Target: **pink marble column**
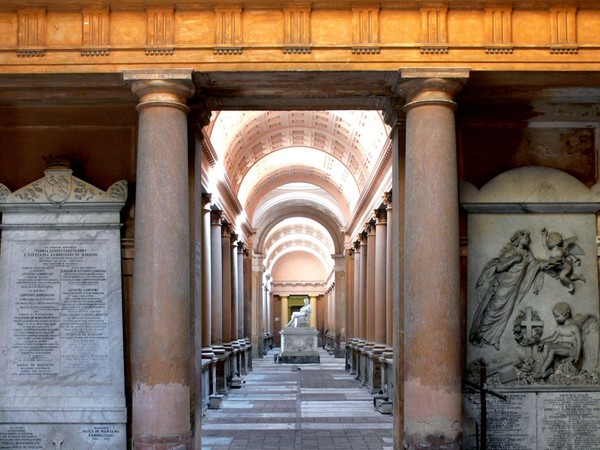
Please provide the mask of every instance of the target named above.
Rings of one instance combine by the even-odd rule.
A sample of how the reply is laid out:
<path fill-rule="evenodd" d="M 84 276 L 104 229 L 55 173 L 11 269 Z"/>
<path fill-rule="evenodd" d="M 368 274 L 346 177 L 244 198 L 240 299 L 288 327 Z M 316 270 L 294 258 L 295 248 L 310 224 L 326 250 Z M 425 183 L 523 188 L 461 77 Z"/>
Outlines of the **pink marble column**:
<path fill-rule="evenodd" d="M 223 353 L 223 325 L 222 321 L 223 314 L 222 310 L 223 302 L 223 285 L 222 280 L 223 276 L 222 259 L 222 227 L 221 223 L 222 213 L 220 210 L 212 210 L 211 213 L 211 331 L 212 344 L 214 353 Z"/>
<path fill-rule="evenodd" d="M 238 250 L 237 235 L 232 232 L 231 239 L 231 245 L 230 249 L 231 255 L 231 263 L 232 267 L 231 272 L 231 290 L 232 288 L 231 297 L 231 317 L 230 319 L 231 335 L 232 342 L 237 342 L 238 338 L 238 296 L 239 298 L 238 291 L 239 285 L 238 280 L 239 276 L 238 267 Z"/>
<path fill-rule="evenodd" d="M 222 317 L 222 332 L 223 342 L 227 350 L 231 351 L 231 335 L 232 293 L 232 286 L 231 282 L 232 278 L 231 240 L 231 229 L 228 223 L 222 225 L 221 245 L 222 257 Z"/>
<path fill-rule="evenodd" d="M 353 336 L 355 341 L 361 337 L 361 315 L 362 311 L 361 298 L 361 286 L 360 282 L 361 274 L 361 263 L 360 240 L 357 239 L 354 243 L 354 289 L 353 296 L 354 300 L 353 311 Z"/>
<path fill-rule="evenodd" d="M 387 233 L 386 210 L 375 210 L 376 221 L 375 230 L 375 269 L 374 273 L 375 285 L 375 302 L 374 306 L 375 312 L 375 334 L 374 339 L 377 344 L 382 346 L 382 351 L 385 346 L 386 338 L 386 287 L 387 271 L 386 267 L 387 255 Z"/>
<path fill-rule="evenodd" d="M 166 69 L 162 70 L 148 69 L 125 71 L 124 78 L 140 101 L 137 107 L 139 117 L 136 181 L 135 251 L 132 317 L 132 425 L 133 445 L 134 449 L 187 448 L 190 444 L 190 312 L 189 211 L 187 106 L 186 101 L 194 92 L 191 70 Z"/>
<path fill-rule="evenodd" d="M 246 335 L 245 333 L 244 320 L 245 322 L 244 315 L 245 283 L 245 254 L 247 251 L 243 243 L 239 241 L 237 248 L 238 252 L 237 256 L 238 260 L 238 331 L 238 339 L 243 340 Z"/>
<path fill-rule="evenodd" d="M 203 195 L 203 205 L 201 221 L 202 221 L 202 252 L 201 256 L 202 262 L 202 277 L 201 281 L 202 285 L 202 356 L 203 358 L 212 359 L 214 356 L 211 346 L 211 268 L 210 260 L 211 250 L 211 217 L 210 204 L 211 198 L 210 194 Z"/>
<path fill-rule="evenodd" d="M 384 195 L 383 201 L 386 206 L 386 278 L 385 299 L 386 323 L 385 327 L 386 331 L 386 348 L 391 350 L 393 347 L 394 314 L 393 313 L 393 267 L 392 269 L 393 254 L 396 250 L 393 245 L 393 228 L 392 205 L 392 193 L 387 191 Z"/>
<path fill-rule="evenodd" d="M 371 346 L 375 341 L 375 328 L 376 324 L 375 319 L 376 311 L 375 300 L 376 284 L 375 280 L 376 246 L 375 221 L 373 220 L 366 225 L 367 235 L 367 240 L 366 249 L 367 257 L 365 278 L 366 284 L 366 338 Z"/>
<path fill-rule="evenodd" d="M 367 276 L 367 261 L 368 257 L 367 250 L 367 233 L 363 232 L 360 236 L 360 251 L 361 255 L 360 262 L 360 280 L 359 284 L 360 288 L 359 296 L 360 300 L 359 322 L 360 328 L 360 338 L 363 343 L 367 341 L 367 282 L 366 284 Z"/>
<path fill-rule="evenodd" d="M 405 304 L 405 341 L 407 357 L 405 361 L 405 446 L 412 449 L 460 449 L 461 427 L 461 359 L 460 326 L 458 196 L 457 164 L 453 97 L 460 89 L 467 73 L 446 71 L 442 75 L 435 71 L 415 70 L 402 72 L 403 81 L 400 88 L 407 102 L 404 107 L 406 114 L 406 180 L 404 290 Z"/>
<path fill-rule="evenodd" d="M 346 330 L 345 334 L 347 343 L 349 339 L 353 339 L 355 334 L 354 331 L 354 268 L 355 253 L 353 248 L 347 248 L 345 252 L 346 264 L 346 302 L 347 300 L 346 309 L 346 319 L 345 324 Z"/>

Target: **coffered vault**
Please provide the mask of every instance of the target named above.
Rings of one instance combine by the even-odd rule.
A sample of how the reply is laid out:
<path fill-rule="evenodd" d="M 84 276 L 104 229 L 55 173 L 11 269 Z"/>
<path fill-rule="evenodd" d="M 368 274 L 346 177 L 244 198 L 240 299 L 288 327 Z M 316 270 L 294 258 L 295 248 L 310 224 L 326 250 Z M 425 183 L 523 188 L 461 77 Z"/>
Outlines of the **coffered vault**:
<path fill-rule="evenodd" d="M 331 255 L 342 251 L 344 243 L 342 231 L 353 219 L 361 193 L 368 185 L 372 172 L 388 143 L 388 130 L 379 111 L 323 111 L 222 111 L 214 116 L 208 130 L 209 137 L 223 172 L 231 184 L 230 189 L 237 197 L 255 234 L 253 250 L 265 254 L 267 271 L 271 270 L 283 256 L 296 252 L 310 253 L 320 262 L 324 280 L 333 268 Z"/>

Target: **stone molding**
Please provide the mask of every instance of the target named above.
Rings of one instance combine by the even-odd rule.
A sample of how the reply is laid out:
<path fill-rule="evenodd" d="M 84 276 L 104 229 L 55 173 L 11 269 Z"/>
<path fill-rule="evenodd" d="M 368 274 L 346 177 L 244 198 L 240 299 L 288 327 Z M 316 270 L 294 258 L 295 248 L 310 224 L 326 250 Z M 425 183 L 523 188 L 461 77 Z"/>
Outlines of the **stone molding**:
<path fill-rule="evenodd" d="M 397 2 L 356 2 L 342 1 L 325 3 L 314 9 L 309 4 L 277 6 L 263 0 L 244 2 L 243 7 L 223 7 L 219 2 L 183 0 L 175 6 L 149 7 L 140 0 L 132 0 L 125 5 L 104 6 L 107 2 L 72 1 L 66 9 L 57 2 L 30 0 L 25 8 L 15 0 L 10 0 L 0 5 L 6 39 L 0 55 L 12 64 L 49 68 L 63 64 L 67 57 L 83 58 L 109 72 L 118 71 L 141 51 L 154 62 L 165 62 L 175 53 L 183 52 L 190 64 L 216 67 L 233 62 L 251 62 L 254 69 L 271 63 L 283 68 L 291 58 L 319 54 L 318 58 L 306 62 L 317 64 L 348 62 L 349 53 L 355 56 L 354 65 L 390 70 L 388 62 L 414 60 L 421 63 L 446 60 L 444 55 L 456 53 L 475 70 L 488 70 L 497 64 L 511 64 L 511 70 L 555 64 L 557 58 L 595 70 L 593 53 L 600 52 L 600 43 L 588 23 L 595 23 L 600 15 L 600 11 L 592 0 L 556 2 L 536 2 L 535 6 L 521 2 L 511 2 L 511 7 L 483 7 L 477 2 L 466 2 L 458 6 L 433 6 L 420 1 L 399 7 Z M 82 25 L 76 34 L 62 31 L 77 21 Z M 471 32 L 461 25 L 465 21 L 476 24 Z M 389 24 L 402 23 L 402 33 Z M 327 23 L 338 23 L 335 28 L 328 29 Z M 212 59 L 210 54 L 224 57 Z M 281 59 L 282 52 L 290 57 Z M 135 34 L 126 30 L 139 30 Z M 15 56 L 28 57 L 21 60 Z"/>
<path fill-rule="evenodd" d="M 128 189 L 126 180 L 115 182 L 107 191 L 103 191 L 72 175 L 73 171 L 69 167 L 63 166 L 50 166 L 44 172 L 45 176 L 23 187 L 12 193 L 6 186 L 0 183 L 0 211 L 6 212 L 25 211 L 32 209 L 39 210 L 55 209 L 68 210 L 89 208 L 95 210 L 120 211 L 124 205 L 127 198 Z"/>

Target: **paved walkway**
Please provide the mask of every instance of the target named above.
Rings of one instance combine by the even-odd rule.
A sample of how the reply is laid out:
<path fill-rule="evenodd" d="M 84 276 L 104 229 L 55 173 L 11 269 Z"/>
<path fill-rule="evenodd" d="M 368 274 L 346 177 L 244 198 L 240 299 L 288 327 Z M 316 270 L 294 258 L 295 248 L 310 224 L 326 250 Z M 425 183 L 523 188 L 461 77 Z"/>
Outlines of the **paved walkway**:
<path fill-rule="evenodd" d="M 253 359 L 253 371 L 247 376 L 245 385 L 240 389 L 230 391 L 220 410 L 208 410 L 203 425 L 202 450 L 228 449 L 245 450 L 313 450 L 317 449 L 356 450 L 391 450 L 393 431 L 392 417 L 374 411 L 372 396 L 344 370 L 344 360 L 334 358 L 321 350 L 321 363 L 297 365 L 275 364 L 273 356 L 280 349 L 275 349 L 262 359 Z"/>

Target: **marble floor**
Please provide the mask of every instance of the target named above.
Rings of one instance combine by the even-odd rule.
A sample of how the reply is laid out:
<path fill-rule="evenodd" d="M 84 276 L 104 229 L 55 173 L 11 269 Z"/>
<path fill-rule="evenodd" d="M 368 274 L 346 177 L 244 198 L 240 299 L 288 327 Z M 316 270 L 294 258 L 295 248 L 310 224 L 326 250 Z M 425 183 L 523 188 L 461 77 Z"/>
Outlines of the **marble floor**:
<path fill-rule="evenodd" d="M 344 360 L 334 358 L 321 350 L 320 357 L 322 363 L 297 365 L 274 363 L 273 355 L 280 349 L 273 349 L 265 358 L 253 360 L 253 370 L 245 379 L 245 383 L 241 389 L 231 390 L 223 402 L 221 410 L 208 410 L 203 424 L 202 450 L 234 449 L 241 450 L 314 450 L 318 449 L 361 450 L 392 450 L 393 423 L 391 415 L 383 415 L 374 410 L 372 395 L 344 370 Z"/>

